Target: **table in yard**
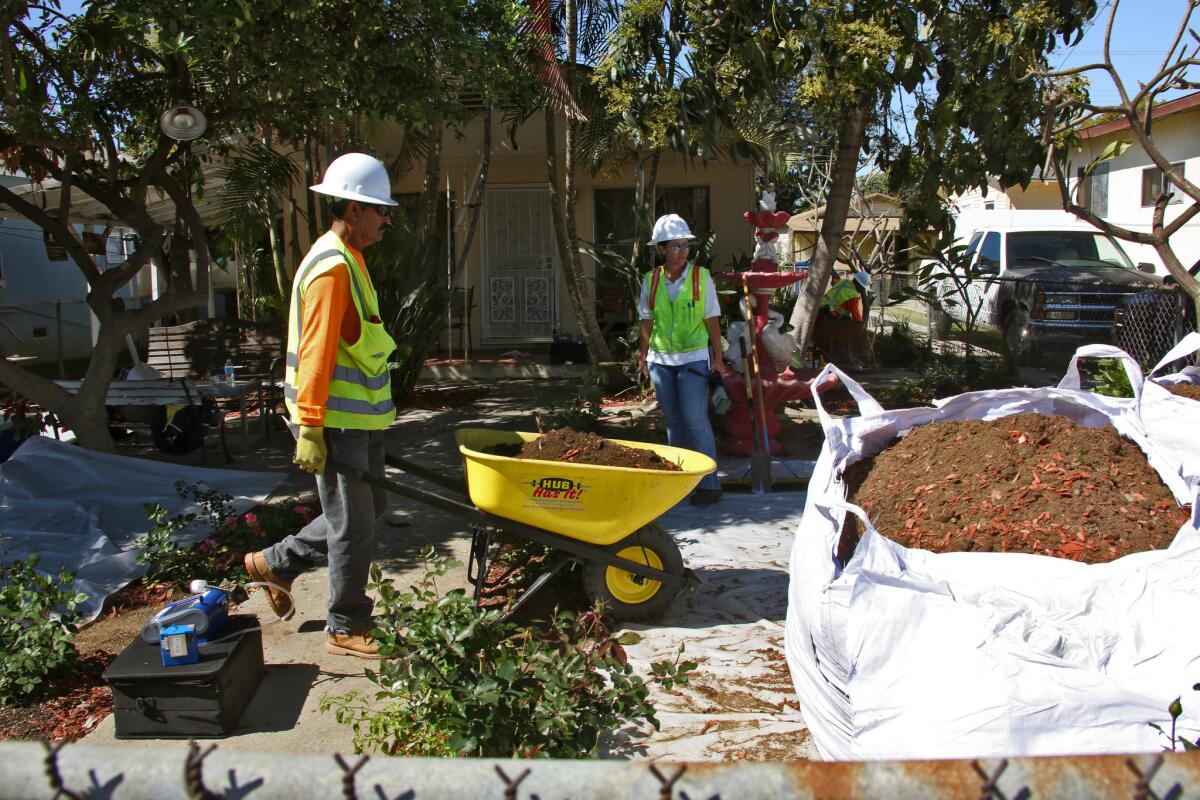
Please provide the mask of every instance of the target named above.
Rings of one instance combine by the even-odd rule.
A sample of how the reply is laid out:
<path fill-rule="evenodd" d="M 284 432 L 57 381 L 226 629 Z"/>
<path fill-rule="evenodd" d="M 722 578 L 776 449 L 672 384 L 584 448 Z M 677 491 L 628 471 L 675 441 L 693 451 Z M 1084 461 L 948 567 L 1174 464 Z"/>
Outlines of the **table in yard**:
<path fill-rule="evenodd" d="M 219 381 L 209 381 L 196 383 L 196 388 L 202 396 L 214 399 L 236 399 L 238 403 L 244 450 L 249 453 L 249 443 L 248 420 L 246 410 L 246 400 L 256 393 L 259 405 L 259 413 L 262 424 L 264 441 L 268 435 L 268 425 L 266 405 L 264 401 L 264 388 L 262 380 L 256 377 L 237 379 L 231 384 Z"/>

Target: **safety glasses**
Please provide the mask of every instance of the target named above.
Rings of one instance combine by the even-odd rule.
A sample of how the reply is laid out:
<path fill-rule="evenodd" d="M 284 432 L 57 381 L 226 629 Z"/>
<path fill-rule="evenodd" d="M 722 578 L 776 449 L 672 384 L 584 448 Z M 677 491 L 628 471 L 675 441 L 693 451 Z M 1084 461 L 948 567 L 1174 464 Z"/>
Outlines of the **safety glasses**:
<path fill-rule="evenodd" d="M 381 217 L 386 220 L 390 220 L 392 211 L 392 207 L 388 206 L 376 205 L 363 203 L 362 205 L 366 208 L 370 209 Z"/>
<path fill-rule="evenodd" d="M 688 250 L 690 247 L 690 243 L 671 243 L 666 245 L 669 251 L 674 252 L 679 252 L 684 250 Z"/>

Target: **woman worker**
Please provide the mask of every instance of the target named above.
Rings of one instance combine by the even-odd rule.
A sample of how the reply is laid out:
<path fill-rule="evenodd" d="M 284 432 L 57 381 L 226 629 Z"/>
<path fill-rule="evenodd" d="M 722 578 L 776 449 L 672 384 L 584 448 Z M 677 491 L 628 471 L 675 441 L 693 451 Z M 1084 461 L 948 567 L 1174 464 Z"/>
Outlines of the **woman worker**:
<path fill-rule="evenodd" d="M 690 244 L 695 238 L 684 220 L 676 214 L 667 214 L 656 221 L 649 244 L 658 246 L 664 264 L 653 269 L 642 282 L 639 306 L 640 331 L 638 371 L 649 376 L 660 407 L 666 419 L 669 444 L 690 449 L 716 459 L 716 444 L 708 413 L 708 373 L 722 364 L 722 350 L 717 293 L 708 270 L 688 261 Z M 706 506 L 720 498 L 722 489 L 714 472 L 704 478 L 690 500 L 693 505 Z"/>

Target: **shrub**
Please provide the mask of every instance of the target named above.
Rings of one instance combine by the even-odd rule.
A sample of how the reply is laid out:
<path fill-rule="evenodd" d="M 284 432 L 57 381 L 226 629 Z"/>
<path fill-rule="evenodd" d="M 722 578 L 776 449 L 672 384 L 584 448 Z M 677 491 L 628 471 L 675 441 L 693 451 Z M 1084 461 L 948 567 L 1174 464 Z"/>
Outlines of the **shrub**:
<path fill-rule="evenodd" d="M 61 572 L 54 579 L 36 572 L 39 557 L 35 555 L 23 561 L 15 561 L 6 567 L 0 567 L 0 692 L 0 703 L 35 699 L 44 693 L 48 681 L 69 671 L 77 662 L 77 655 L 72 643 L 76 605 L 84 600 L 86 596 L 72 591 L 73 574 Z"/>
<path fill-rule="evenodd" d="M 929 356 L 928 339 L 914 332 L 907 321 L 897 321 L 891 325 L 885 333 L 875 336 L 874 341 L 874 351 L 879 365 L 887 367 L 910 367 L 925 362 Z"/>
<path fill-rule="evenodd" d="M 380 688 L 374 697 L 384 705 L 374 709 L 360 693 L 322 698 L 322 710 L 334 710 L 337 722 L 353 725 L 356 750 L 415 756 L 539 757 L 578 758 L 593 754 L 600 733 L 626 721 L 644 719 L 658 727 L 645 682 L 629 667 L 621 644 L 612 637 L 596 610 L 577 615 L 560 613 L 541 630 L 531 630 L 503 620 L 500 611 L 478 610 L 462 588 L 439 595 L 435 581 L 456 563 L 447 558 L 435 559 L 431 547 L 421 553 L 426 570 L 420 582 L 402 593 L 373 566 L 371 589 L 380 595 L 378 625 L 374 633 L 384 658 L 378 672 L 367 670 L 367 677 Z M 685 684 L 693 663 L 660 666 L 658 671 L 673 684 Z"/>
<path fill-rule="evenodd" d="M 935 357 L 923 368 L 915 379 L 903 378 L 884 396 L 890 406 L 905 406 L 930 402 L 934 398 L 949 396 L 965 392 L 1012 387 L 1018 383 L 1018 378 L 1011 364 L 1000 358 L 963 357 L 951 354 L 940 354 Z"/>
<path fill-rule="evenodd" d="M 244 552 L 262 549 L 296 531 L 317 513 L 309 505 L 301 504 L 279 506 L 263 505 L 241 516 L 232 514 L 229 504 L 232 498 L 212 490 L 202 491 L 196 486 L 179 481 L 174 485 L 178 495 L 199 505 L 201 512 L 176 515 L 168 518 L 166 509 L 156 504 L 146 504 L 146 510 L 155 528 L 138 541 L 138 562 L 147 566 L 146 580 L 152 582 L 163 581 L 185 586 L 194 578 L 203 578 L 212 583 L 248 580 L 241 560 Z M 182 530 L 195 524 L 208 527 L 208 535 L 196 545 L 182 547 L 175 541 Z"/>

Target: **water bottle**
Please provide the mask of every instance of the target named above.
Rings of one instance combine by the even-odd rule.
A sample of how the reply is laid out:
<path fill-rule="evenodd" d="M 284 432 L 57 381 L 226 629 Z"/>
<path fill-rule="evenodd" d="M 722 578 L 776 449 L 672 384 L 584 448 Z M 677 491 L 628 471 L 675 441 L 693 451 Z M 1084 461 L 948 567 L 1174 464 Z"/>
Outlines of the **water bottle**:
<path fill-rule="evenodd" d="M 225 382 L 230 386 L 234 386 L 235 374 L 235 366 L 231 360 L 227 360 L 224 366 L 224 370 Z"/>

